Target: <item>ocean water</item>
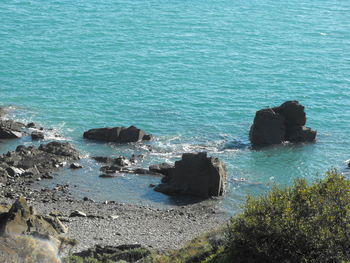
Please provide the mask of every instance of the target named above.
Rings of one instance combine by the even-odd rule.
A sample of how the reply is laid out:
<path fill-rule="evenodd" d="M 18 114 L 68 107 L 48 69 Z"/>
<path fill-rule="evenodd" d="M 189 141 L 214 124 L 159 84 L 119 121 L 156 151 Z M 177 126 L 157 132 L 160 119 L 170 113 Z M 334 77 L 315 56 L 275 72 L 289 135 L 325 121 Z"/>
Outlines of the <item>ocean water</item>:
<path fill-rule="evenodd" d="M 311 181 L 332 167 L 346 173 L 346 160 L 350 158 L 349 146 L 350 112 L 350 1 L 332 0 L 291 0 L 287 1 L 257 0 L 221 0 L 215 1 L 193 0 L 161 0 L 77 1 L 1 0 L 0 5 L 0 104 L 13 107 L 12 117 L 26 122 L 33 121 L 47 127 L 52 127 L 87 156 L 98 155 L 129 156 L 133 153 L 145 154 L 145 159 L 137 165 L 145 168 L 151 163 L 178 160 L 183 152 L 207 151 L 210 155 L 217 156 L 227 164 L 229 174 L 227 194 L 219 203 L 224 209 L 232 213 L 238 211 L 247 194 L 257 195 L 266 192 L 273 184 L 290 185 L 296 177 L 304 177 Z M 158 183 L 160 179 L 146 176 L 126 175 L 111 179 L 99 178 L 98 165 L 88 158 L 81 161 L 85 169 L 78 171 L 63 170 L 52 180 L 43 184 L 69 183 L 76 186 L 71 190 L 79 197 L 88 196 L 97 200 L 109 200 L 165 206 L 180 204 L 178 200 L 155 192 L 149 187 L 149 183 Z M 264 107 L 278 105 L 287 100 L 299 100 L 305 107 L 308 120 L 306 125 L 318 131 L 317 142 L 313 144 L 277 146 L 261 150 L 252 150 L 249 145 L 248 132 L 256 111 Z M 91 128 L 109 126 L 128 126 L 133 124 L 156 136 L 149 144 L 153 151 L 142 144 L 119 145 L 90 142 L 82 139 L 82 132 Z M 32 145 L 31 139 L 25 138 L 0 145 L 0 152 L 12 150 L 19 144 Z"/>

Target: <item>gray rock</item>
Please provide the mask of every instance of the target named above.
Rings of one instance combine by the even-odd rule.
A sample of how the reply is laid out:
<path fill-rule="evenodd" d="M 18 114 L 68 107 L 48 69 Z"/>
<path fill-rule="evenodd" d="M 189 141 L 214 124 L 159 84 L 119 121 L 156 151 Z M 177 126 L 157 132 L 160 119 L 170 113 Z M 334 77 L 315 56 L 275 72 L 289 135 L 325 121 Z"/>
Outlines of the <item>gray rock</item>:
<path fill-rule="evenodd" d="M 33 140 L 43 140 L 44 138 L 44 133 L 42 132 L 37 131 L 33 131 L 31 134 L 32 141 Z"/>
<path fill-rule="evenodd" d="M 22 123 L 11 120 L 0 120 L 0 139 L 13 139 L 22 137 L 22 128 L 24 128 L 26 126 Z"/>
<path fill-rule="evenodd" d="M 84 167 L 78 163 L 71 163 L 70 168 L 73 169 L 79 169 Z"/>
<path fill-rule="evenodd" d="M 144 131 L 139 129 L 134 126 L 131 126 L 127 128 L 123 127 L 105 128 L 101 128 L 91 129 L 85 132 L 84 131 L 83 137 L 87 139 L 97 140 L 104 141 L 120 143 L 137 142 L 143 140 L 145 133 Z"/>
<path fill-rule="evenodd" d="M 23 169 L 14 167 L 12 166 L 11 166 L 6 169 L 6 170 L 8 174 L 9 175 L 13 177 L 15 176 L 19 176 L 23 174 L 25 171 Z"/>
<path fill-rule="evenodd" d="M 61 156 L 69 157 L 76 160 L 80 158 L 79 153 L 79 152 L 74 149 L 71 144 L 53 141 L 47 144 L 43 144 L 39 146 L 39 150 L 56 155 Z"/>
<path fill-rule="evenodd" d="M 79 154 L 69 143 L 52 142 L 46 145 L 42 144 L 39 148 L 32 146 L 27 147 L 22 145 L 18 146 L 15 151 L 9 152 L 0 156 L 0 167 L 6 170 L 7 174 L 11 177 L 22 178 L 23 180 L 27 178 L 38 179 L 42 174 L 42 178 L 47 178 L 45 175 L 52 172 L 68 161 L 79 159 Z"/>
<path fill-rule="evenodd" d="M 128 166 L 132 165 L 131 164 L 130 160 L 125 157 L 121 156 L 120 156 L 118 157 L 114 160 L 114 162 L 115 164 L 122 167 Z"/>
<path fill-rule="evenodd" d="M 26 127 L 29 128 L 35 128 L 36 126 L 37 125 L 33 122 L 31 122 L 27 124 Z"/>
<path fill-rule="evenodd" d="M 167 194 L 176 194 L 198 196 L 198 197 L 207 198 L 213 196 L 222 196 L 224 193 L 227 175 L 225 164 L 217 158 L 211 157 L 207 157 L 207 152 L 203 152 L 199 153 L 187 153 L 182 155 L 182 160 L 175 162 L 175 166 L 169 173 L 163 183 L 158 186 L 153 190 Z"/>
<path fill-rule="evenodd" d="M 68 231 L 68 227 L 63 224 L 57 217 L 50 216 L 46 215 L 48 216 L 43 216 L 44 219 L 59 233 L 67 233 Z"/>
<path fill-rule="evenodd" d="M 87 217 L 86 213 L 82 212 L 78 210 L 73 211 L 70 215 L 70 217 Z"/>

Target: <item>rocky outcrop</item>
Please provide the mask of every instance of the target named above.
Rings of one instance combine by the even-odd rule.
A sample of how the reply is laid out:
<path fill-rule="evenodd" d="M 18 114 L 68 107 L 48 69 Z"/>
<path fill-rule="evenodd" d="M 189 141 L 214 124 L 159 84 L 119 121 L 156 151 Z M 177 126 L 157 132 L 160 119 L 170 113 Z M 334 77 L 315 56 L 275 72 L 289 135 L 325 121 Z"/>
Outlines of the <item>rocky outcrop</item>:
<path fill-rule="evenodd" d="M 98 156 L 92 157 L 92 159 L 96 160 L 96 161 L 101 163 L 108 164 L 101 167 L 100 170 L 103 173 L 98 177 L 105 178 L 111 178 L 116 177 L 121 174 L 134 174 L 143 175 L 162 176 L 162 174 L 153 171 L 149 169 L 140 168 L 135 166 L 135 163 L 137 163 L 137 158 L 142 158 L 142 156 L 138 156 L 132 155 L 130 159 L 126 157 L 122 156 L 117 157 L 117 158 Z"/>
<path fill-rule="evenodd" d="M 37 178 L 44 174 L 50 173 L 60 167 L 65 165 L 69 161 L 75 160 L 79 159 L 79 154 L 69 143 L 55 142 L 49 142 L 51 143 L 39 145 L 39 148 L 32 146 L 27 147 L 22 145 L 17 147 L 15 151 L 9 152 L 0 156 L 0 177 L 3 180 L 14 179 L 18 178 L 29 179 Z"/>
<path fill-rule="evenodd" d="M 91 129 L 85 132 L 84 132 L 83 136 L 85 139 L 89 139 L 103 141 L 121 143 L 136 142 L 144 140 L 150 140 L 151 136 L 146 134 L 143 130 L 139 129 L 134 126 L 131 126 L 127 128 L 123 127 L 105 128 L 101 128 Z"/>
<path fill-rule="evenodd" d="M 0 120 L 0 139 L 13 139 L 22 137 L 22 129 L 26 126 L 22 123 L 11 120 Z"/>
<path fill-rule="evenodd" d="M 287 141 L 295 143 L 302 142 L 314 142 L 316 137 L 316 132 L 311 129 L 304 126 L 306 123 L 306 115 L 304 111 L 304 107 L 297 101 L 287 101 L 278 107 L 263 109 L 256 112 L 253 125 L 251 127 L 249 137 L 253 146 L 267 146 L 281 143 Z"/>
<path fill-rule="evenodd" d="M 36 214 L 35 209 L 27 205 L 25 198 L 21 197 L 17 199 L 9 210 L 0 214 L 0 262 L 61 262 L 57 256 L 57 249 L 63 245 L 64 239 L 59 236 L 59 233 L 67 232 L 67 227 L 63 225 L 61 221 L 57 218 L 49 217 L 46 218 Z"/>
<path fill-rule="evenodd" d="M 224 163 L 217 158 L 213 157 L 207 157 L 207 152 L 203 152 L 199 153 L 186 153 L 182 155 L 182 159 L 180 161 L 176 161 L 174 168 L 166 168 L 166 175 L 163 179 L 161 184 L 157 185 L 154 190 L 160 192 L 171 195 L 174 194 L 198 196 L 198 197 L 207 198 L 213 196 L 219 196 L 223 195 L 226 182 L 226 169 Z"/>
<path fill-rule="evenodd" d="M 58 238 L 58 232 L 54 229 L 52 225 L 47 222 L 42 216 L 36 215 L 34 207 L 29 207 L 26 201 L 23 197 L 18 198 L 8 212 L 1 214 L 0 219 L 0 236 L 11 236 L 26 235 L 49 236 L 54 238 Z"/>

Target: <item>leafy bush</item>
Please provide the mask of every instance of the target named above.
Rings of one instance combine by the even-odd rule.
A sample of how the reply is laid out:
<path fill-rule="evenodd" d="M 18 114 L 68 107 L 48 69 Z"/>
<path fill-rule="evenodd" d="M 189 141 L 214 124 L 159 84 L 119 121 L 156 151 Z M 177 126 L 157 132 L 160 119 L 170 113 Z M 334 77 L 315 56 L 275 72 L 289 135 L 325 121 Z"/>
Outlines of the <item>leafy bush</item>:
<path fill-rule="evenodd" d="M 227 249 L 234 262 L 338 262 L 350 260 L 350 180 L 333 170 L 327 173 L 325 178 L 311 185 L 307 183 L 305 179 L 298 179 L 293 186 L 282 189 L 276 187 L 265 196 L 256 198 L 248 197 L 243 213 L 232 218 L 227 233 L 228 244 Z"/>

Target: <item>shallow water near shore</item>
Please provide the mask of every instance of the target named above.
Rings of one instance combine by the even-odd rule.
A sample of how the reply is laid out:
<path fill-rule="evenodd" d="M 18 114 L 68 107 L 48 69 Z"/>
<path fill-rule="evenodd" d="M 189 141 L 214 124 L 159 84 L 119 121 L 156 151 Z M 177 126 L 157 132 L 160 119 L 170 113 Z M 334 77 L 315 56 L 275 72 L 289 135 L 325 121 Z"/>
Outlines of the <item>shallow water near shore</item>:
<path fill-rule="evenodd" d="M 0 36 L 2 47 L 0 53 L 0 104 L 14 107 L 9 117 L 28 122 L 33 121 L 45 127 L 51 127 L 74 145 L 86 156 L 144 154 L 144 159 L 137 164 L 142 168 L 154 163 L 175 161 L 185 152 L 205 151 L 223 160 L 227 165 L 229 174 L 227 195 L 217 202 L 230 214 L 238 211 L 247 194 L 265 193 L 273 184 L 290 185 L 295 178 L 302 177 L 312 180 L 333 166 L 346 173 L 346 160 L 350 159 L 348 134 L 350 113 L 350 15 L 350 1 L 338 1 L 251 1 L 143 1 L 58 1 L 47 3 L 35 0 L 25 2 L 4 0 L 0 4 Z M 156 193 L 148 185 L 158 183 L 160 179 L 146 176 L 127 175 L 107 179 L 99 178 L 98 165 L 88 158 L 81 161 L 85 168 L 79 171 L 63 170 L 53 180 L 41 182 L 50 185 L 70 183 L 72 192 L 80 198 L 86 196 L 98 200 L 111 200 L 162 206 L 181 205 L 185 202 Z M 256 110 L 269 106 L 275 106 L 292 99 L 304 104 L 308 119 L 307 125 L 318 131 L 317 143 L 302 145 L 282 145 L 260 150 L 252 150 L 249 145 L 248 132 Z M 91 128 L 109 126 L 128 126 L 132 124 L 156 136 L 155 140 L 145 144 L 118 145 L 90 142 L 82 139 L 82 132 Z M 31 139 L 26 138 L 0 144 L 0 152 L 12 151 L 19 144 L 31 145 Z"/>

